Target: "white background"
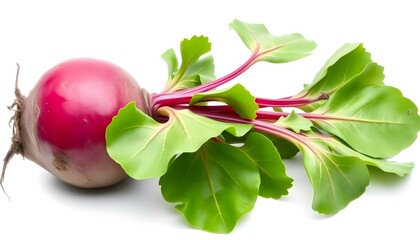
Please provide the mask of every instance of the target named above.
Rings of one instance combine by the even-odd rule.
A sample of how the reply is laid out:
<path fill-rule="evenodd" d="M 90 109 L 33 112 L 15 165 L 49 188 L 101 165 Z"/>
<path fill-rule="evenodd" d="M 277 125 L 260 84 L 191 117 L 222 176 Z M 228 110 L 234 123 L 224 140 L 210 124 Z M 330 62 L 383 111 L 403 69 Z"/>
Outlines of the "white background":
<path fill-rule="evenodd" d="M 17 61 L 21 65 L 20 86 L 23 93 L 27 95 L 43 72 L 61 61 L 75 57 L 92 57 L 105 59 L 117 63 L 134 75 L 140 84 L 151 92 L 158 92 L 164 85 L 166 78 L 166 66 L 159 55 L 171 47 L 178 49 L 179 41 L 195 34 L 209 36 L 212 43 L 218 77 L 234 69 L 247 59 L 249 52 L 228 25 L 235 18 L 249 22 L 264 23 L 273 34 L 299 32 L 318 43 L 318 47 L 312 56 L 296 62 L 280 65 L 259 63 L 238 79 L 257 96 L 282 97 L 294 94 L 301 90 L 302 84 L 310 82 L 329 55 L 346 42 L 362 42 L 372 54 L 373 59 L 385 67 L 386 83 L 398 87 L 408 97 L 420 106 L 418 79 L 420 48 L 419 28 L 420 16 L 417 1 L 321 1 L 270 1 L 262 0 L 188 1 L 184 0 L 162 1 L 43 1 L 14 1 L 0 0 L 0 156 L 6 154 L 10 143 L 11 130 L 7 124 L 11 113 L 5 108 L 13 102 L 13 88 Z M 419 225 L 420 205 L 420 170 L 418 165 L 409 176 L 402 179 L 376 171 L 372 173 L 371 182 L 365 194 L 334 216 L 321 216 L 311 209 L 312 191 L 300 160 L 286 161 L 288 175 L 296 179 L 289 195 L 277 201 L 259 198 L 253 211 L 240 220 L 234 231 L 228 235 L 212 234 L 191 228 L 173 206 L 162 199 L 156 179 L 139 182 L 127 181 L 112 188 L 99 190 L 80 190 L 62 184 L 47 172 L 31 162 L 17 155 L 9 165 L 4 185 L 12 200 L 0 193 L 0 239 L 124 239 L 153 239 L 165 237 L 173 239 L 254 239 L 258 237 L 285 239 L 369 239 L 418 239 L 420 235 Z M 419 161 L 420 140 L 395 157 L 395 161 Z"/>

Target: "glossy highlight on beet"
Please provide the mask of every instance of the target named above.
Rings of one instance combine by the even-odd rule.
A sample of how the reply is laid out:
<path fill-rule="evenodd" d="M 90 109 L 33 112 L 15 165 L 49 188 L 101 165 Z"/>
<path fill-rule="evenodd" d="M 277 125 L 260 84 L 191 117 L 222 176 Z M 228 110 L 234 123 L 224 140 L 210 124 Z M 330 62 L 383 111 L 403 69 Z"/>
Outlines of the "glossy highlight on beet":
<path fill-rule="evenodd" d="M 44 75 L 40 84 L 40 90 L 38 96 L 39 116 L 37 129 L 40 139 L 48 142 L 61 149 L 81 148 L 92 142 L 105 142 L 103 132 L 120 107 L 124 106 L 133 98 L 134 100 L 138 92 L 126 85 L 122 85 L 124 80 L 128 80 L 126 73 L 110 64 L 90 59 L 84 59 L 76 61 L 69 61 L 58 66 Z M 60 131 L 60 135 L 55 133 Z M 126 83 L 134 84 L 126 81 Z M 125 96 L 128 92 L 129 96 Z"/>

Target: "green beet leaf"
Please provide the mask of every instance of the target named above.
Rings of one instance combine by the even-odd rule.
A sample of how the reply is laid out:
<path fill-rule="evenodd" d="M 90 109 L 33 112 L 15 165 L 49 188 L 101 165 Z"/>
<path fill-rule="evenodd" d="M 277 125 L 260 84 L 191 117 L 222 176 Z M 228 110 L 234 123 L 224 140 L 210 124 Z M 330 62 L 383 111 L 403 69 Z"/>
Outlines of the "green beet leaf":
<path fill-rule="evenodd" d="M 272 135 L 266 134 L 264 132 L 264 136 L 271 140 L 271 141 L 276 148 L 280 155 L 282 159 L 290 159 L 294 157 L 298 152 L 299 154 L 299 148 L 294 144 L 282 138 L 277 137 Z"/>
<path fill-rule="evenodd" d="M 261 182 L 259 190 L 259 195 L 266 198 L 272 198 L 277 199 L 284 195 L 288 195 L 288 190 L 292 185 L 293 179 L 287 176 L 284 165 L 276 148 L 268 138 L 261 134 L 257 133 L 250 133 L 244 145 L 239 149 L 249 156 L 258 168 L 260 174 Z"/>
<path fill-rule="evenodd" d="M 282 63 L 297 60 L 309 55 L 316 48 L 316 44 L 312 41 L 306 39 L 301 35 L 297 33 L 279 36 L 272 35 L 263 24 L 255 24 L 243 22 L 235 19 L 230 25 L 231 28 L 236 31 L 236 32 L 245 44 L 256 56 L 255 61 L 265 61 L 273 63 Z"/>
<path fill-rule="evenodd" d="M 251 129 L 248 133 L 243 136 L 239 137 L 237 137 L 233 135 L 226 131 L 223 132 L 220 136 L 222 141 L 229 144 L 243 144 L 246 140 L 248 136 L 253 130 Z"/>
<path fill-rule="evenodd" d="M 417 136 L 417 133 L 420 129 L 420 119 L 417 108 L 413 102 L 402 96 L 401 92 L 395 88 L 387 86 L 368 86 L 356 91 L 351 87 L 343 88 L 319 108 L 312 112 L 322 117 L 312 119 L 315 124 L 324 130 L 342 139 L 355 150 L 367 155 L 378 158 L 385 158 L 393 156 L 413 143 Z"/>
<path fill-rule="evenodd" d="M 185 75 L 183 83 L 183 88 L 191 88 L 211 81 L 215 79 L 216 78 L 214 73 L 215 73 L 214 61 L 213 56 L 205 56 L 198 61 L 194 64 L 191 65 L 186 72 Z M 188 84 L 188 79 L 193 79 L 191 78 L 195 77 L 195 79 L 199 79 L 199 82 L 197 83 L 192 84 Z"/>
<path fill-rule="evenodd" d="M 201 57 L 211 50 L 211 43 L 209 42 L 207 37 L 201 36 L 194 36 L 190 39 L 185 39 L 180 43 L 181 59 L 182 57 L 181 64 L 178 69 L 178 60 L 174 50 L 170 49 L 161 55 L 162 59 L 168 64 L 168 79 L 165 90 L 167 92 L 171 92 L 197 86 L 215 79 L 213 57 L 209 56 Z"/>
<path fill-rule="evenodd" d="M 367 165 L 375 167 L 383 171 L 383 172 L 392 173 L 402 177 L 410 173 L 414 166 L 414 163 L 410 162 L 404 163 L 392 161 L 384 159 L 373 158 L 360 153 L 354 150 L 349 147 L 343 142 L 335 137 L 329 136 L 331 137 L 322 137 L 322 139 L 328 146 L 331 149 L 335 152 L 341 155 L 348 156 L 355 156 L 361 160 Z"/>
<path fill-rule="evenodd" d="M 366 157 L 362 158 L 366 165 L 372 166 L 381 170 L 384 172 L 391 173 L 395 174 L 401 177 L 402 177 L 410 173 L 414 167 L 414 163 L 410 162 L 404 163 L 382 159 L 377 159 Z"/>
<path fill-rule="evenodd" d="M 296 114 L 294 110 L 286 117 L 280 117 L 275 123 L 275 125 L 290 129 L 297 133 L 301 131 L 309 131 L 313 125 L 311 121 L 303 117 Z"/>
<path fill-rule="evenodd" d="M 243 118 L 248 119 L 256 119 L 256 112 L 259 108 L 255 101 L 255 97 L 251 95 L 249 91 L 240 84 L 237 84 L 227 89 L 215 90 L 203 93 L 200 93 L 193 95 L 189 103 L 191 106 L 199 102 L 216 101 L 225 103 L 234 109 L 236 113 Z"/>
<path fill-rule="evenodd" d="M 304 90 L 295 97 L 300 97 L 315 98 L 322 94 L 326 94 L 331 97 L 336 92 L 343 87 L 350 84 L 354 89 L 369 85 L 383 85 L 384 76 L 382 67 L 372 61 L 368 52 L 364 49 L 362 44 L 346 44 L 334 53 L 317 74 L 313 82 L 305 86 Z M 320 101 L 300 107 L 302 109 L 308 112 L 318 108 L 325 101 Z M 361 73 L 365 76 L 360 77 Z"/>
<path fill-rule="evenodd" d="M 162 54 L 161 57 L 166 63 L 168 68 L 168 83 L 173 80 L 173 78 L 175 74 L 178 70 L 178 60 L 175 52 L 173 48 L 169 49 Z"/>
<path fill-rule="evenodd" d="M 218 143 L 211 140 L 206 143 L 197 151 L 193 153 L 183 153 L 172 162 L 166 174 L 160 178 L 161 192 L 166 201 L 179 204 L 175 207 L 180 210 L 191 225 L 197 228 L 212 232 L 221 233 L 227 233 L 232 231 L 238 220 L 244 215 L 252 210 L 258 196 L 258 191 L 260 183 L 260 178 L 258 170 L 253 161 L 244 152 L 237 148 L 227 144 Z"/>
<path fill-rule="evenodd" d="M 323 142 L 315 138 L 311 140 L 309 137 L 306 145 L 302 145 L 301 149 L 303 153 L 303 157 L 304 165 L 313 188 L 314 192 L 312 207 L 314 210 L 324 214 L 334 214 L 346 207 L 349 203 L 363 194 L 369 183 L 369 173 L 365 163 L 356 157 L 350 156 L 342 156 L 332 152 L 328 148 Z"/>
<path fill-rule="evenodd" d="M 163 107 L 159 109 L 159 113 L 169 117 L 168 121 L 164 123 L 160 123 L 151 118 L 144 113 L 137 109 L 133 101 L 120 110 L 117 116 L 114 117 L 111 123 L 107 128 L 106 133 L 107 150 L 112 159 L 121 165 L 129 176 L 136 179 L 144 179 L 148 178 L 159 177 L 167 171 L 168 164 L 173 157 L 184 152 L 193 152 L 197 150 L 209 139 L 218 136 L 225 130 L 236 136 L 242 136 L 251 129 L 252 125 L 220 122 L 195 114 L 188 110 L 177 110 L 167 107 Z"/>
<path fill-rule="evenodd" d="M 294 144 L 282 138 L 263 132 L 255 132 L 264 135 L 266 138 L 270 140 L 272 144 L 276 147 L 277 151 L 280 155 L 281 159 L 290 159 L 294 157 L 299 151 L 299 148 Z M 249 135 L 256 131 L 250 130 L 247 134 L 241 137 L 237 137 L 225 131 L 220 135 L 223 137 L 223 141 L 227 143 L 234 144 L 241 144 L 245 143 L 246 140 Z"/>

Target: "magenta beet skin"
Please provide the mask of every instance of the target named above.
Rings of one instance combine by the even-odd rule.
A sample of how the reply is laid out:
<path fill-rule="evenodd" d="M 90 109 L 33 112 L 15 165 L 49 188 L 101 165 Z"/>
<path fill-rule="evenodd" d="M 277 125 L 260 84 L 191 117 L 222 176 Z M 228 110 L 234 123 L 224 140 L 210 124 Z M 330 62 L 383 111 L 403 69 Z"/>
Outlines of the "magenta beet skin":
<path fill-rule="evenodd" d="M 24 102 L 22 118 L 22 131 L 21 136 L 23 143 L 25 157 L 32 160 L 63 181 L 75 186 L 88 188 L 109 186 L 118 182 L 125 178 L 126 174 L 120 166 L 111 159 L 107 153 L 105 143 L 105 131 L 107 126 L 120 109 L 130 102 L 135 101 L 140 109 L 147 113 L 147 107 L 142 94 L 145 94 L 131 75 L 116 65 L 105 61 L 93 59 L 73 59 L 62 63 L 54 67 L 44 74 Z"/>

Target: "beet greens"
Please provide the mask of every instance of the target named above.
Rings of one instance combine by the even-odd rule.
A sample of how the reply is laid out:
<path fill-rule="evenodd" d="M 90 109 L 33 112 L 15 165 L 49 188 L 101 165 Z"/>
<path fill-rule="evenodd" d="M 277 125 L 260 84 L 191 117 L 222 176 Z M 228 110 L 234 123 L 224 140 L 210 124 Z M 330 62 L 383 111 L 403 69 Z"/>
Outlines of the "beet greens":
<path fill-rule="evenodd" d="M 276 36 L 271 34 L 264 25 L 247 23 L 235 20 L 230 26 L 251 51 L 251 56 L 234 71 L 220 78 L 215 78 L 213 59 L 209 52 L 212 46 L 207 37 L 197 35 L 180 43 L 181 64 L 172 48 L 161 56 L 168 66 L 168 79 L 164 92 L 150 95 L 149 106 L 150 116 L 136 108 L 134 101 L 121 109 L 106 130 L 107 149 L 110 156 L 124 168 L 128 175 L 135 179 L 160 178 L 161 192 L 166 201 L 174 203 L 192 226 L 208 231 L 224 233 L 232 231 L 239 218 L 252 210 L 258 196 L 277 199 L 287 194 L 293 180 L 287 176 L 282 159 L 291 158 L 301 151 L 304 166 L 313 188 L 313 210 L 323 214 L 337 213 L 362 194 L 369 183 L 368 165 L 403 177 L 410 172 L 415 164 L 395 162 L 387 160 L 411 145 L 415 140 L 420 129 L 420 118 L 416 105 L 402 95 L 399 90 L 384 84 L 383 67 L 374 62 L 362 44 L 346 44 L 336 51 L 316 75 L 312 83 L 306 85 L 301 92 L 284 98 L 270 99 L 255 96 L 240 84 L 224 89 L 219 87 L 237 77 L 258 62 L 283 63 L 300 59 L 309 55 L 317 45 L 299 34 Z M 286 112 L 285 108 L 293 108 Z"/>

